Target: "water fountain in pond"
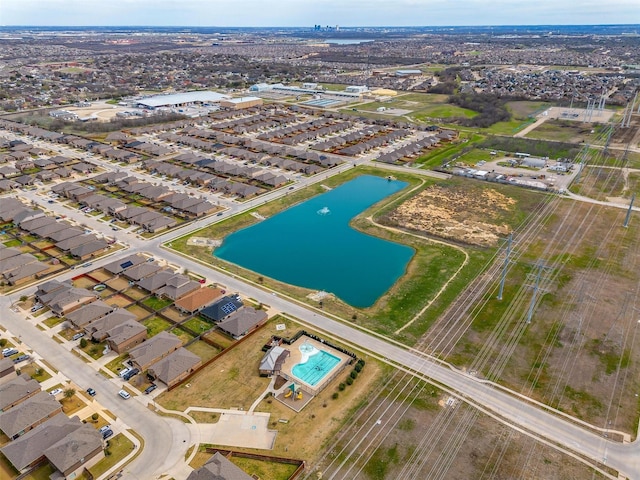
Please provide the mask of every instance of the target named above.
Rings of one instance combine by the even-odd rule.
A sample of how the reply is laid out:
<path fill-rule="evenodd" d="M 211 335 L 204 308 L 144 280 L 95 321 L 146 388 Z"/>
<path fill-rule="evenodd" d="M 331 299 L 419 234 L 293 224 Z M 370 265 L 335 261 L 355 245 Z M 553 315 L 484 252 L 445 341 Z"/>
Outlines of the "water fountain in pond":
<path fill-rule="evenodd" d="M 317 214 L 324 216 L 329 214 L 331 213 L 329 208 L 325 206 L 326 207 L 324 207 L 317 211 Z"/>

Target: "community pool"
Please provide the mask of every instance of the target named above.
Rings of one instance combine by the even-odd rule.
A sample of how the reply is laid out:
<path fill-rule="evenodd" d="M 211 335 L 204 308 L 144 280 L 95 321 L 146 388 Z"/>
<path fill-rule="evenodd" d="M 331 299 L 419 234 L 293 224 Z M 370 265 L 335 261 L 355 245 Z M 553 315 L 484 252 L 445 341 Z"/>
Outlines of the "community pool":
<path fill-rule="evenodd" d="M 340 358 L 333 355 L 323 350 L 319 350 L 309 343 L 305 343 L 298 348 L 302 354 L 302 360 L 299 364 L 294 365 L 291 372 L 296 377 L 301 381 L 311 386 L 315 386 L 323 380 L 340 362 Z"/>

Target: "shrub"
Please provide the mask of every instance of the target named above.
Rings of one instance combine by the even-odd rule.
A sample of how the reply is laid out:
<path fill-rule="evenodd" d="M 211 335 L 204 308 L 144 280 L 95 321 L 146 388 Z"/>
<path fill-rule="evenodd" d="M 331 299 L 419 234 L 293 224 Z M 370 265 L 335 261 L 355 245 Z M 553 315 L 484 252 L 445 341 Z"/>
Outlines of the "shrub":
<path fill-rule="evenodd" d="M 348 377 L 346 380 L 347 385 L 352 385 L 354 380 L 353 379 L 352 377 Z"/>
<path fill-rule="evenodd" d="M 80 347 L 82 348 L 86 348 L 86 347 L 88 343 L 86 339 L 85 338 L 81 338 L 80 343 Z"/>
<path fill-rule="evenodd" d="M 332 400 L 333 398 L 334 400 L 338 398 L 339 397 L 339 393 L 338 392 L 334 392 L 332 396 Z"/>
<path fill-rule="evenodd" d="M 359 365 L 362 367 L 364 367 L 365 363 L 365 360 L 363 359 L 359 359 L 357 363 Z"/>
<path fill-rule="evenodd" d="M 355 370 L 352 370 L 350 374 L 350 378 L 355 379 L 357 378 L 358 374 L 359 373 Z"/>
<path fill-rule="evenodd" d="M 91 418 L 95 423 L 98 420 L 99 416 L 97 413 L 93 413 L 91 417 Z"/>
<path fill-rule="evenodd" d="M 354 367 L 354 371 L 359 372 L 357 373 L 361 372 L 362 368 L 362 367 L 358 362 Z"/>
<path fill-rule="evenodd" d="M 21 302 L 25 302 L 28 298 L 29 297 L 25 295 L 21 295 L 23 296 L 20 296 L 19 301 Z"/>
<path fill-rule="evenodd" d="M 340 383 L 338 389 L 341 391 L 345 390 L 346 387 L 345 383 Z"/>
<path fill-rule="evenodd" d="M 74 396 L 76 392 L 76 390 L 72 388 L 67 388 L 69 389 L 64 390 L 64 398 L 68 399 Z"/>

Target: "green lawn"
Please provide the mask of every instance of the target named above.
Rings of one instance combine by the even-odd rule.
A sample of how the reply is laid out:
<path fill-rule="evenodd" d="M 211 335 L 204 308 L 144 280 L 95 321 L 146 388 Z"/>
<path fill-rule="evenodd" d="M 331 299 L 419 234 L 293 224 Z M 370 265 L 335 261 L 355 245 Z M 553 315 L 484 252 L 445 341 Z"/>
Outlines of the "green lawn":
<path fill-rule="evenodd" d="M 142 324 L 147 328 L 148 334 L 148 338 L 150 338 L 165 330 L 166 330 L 172 326 L 172 324 L 165 320 L 158 317 L 153 317 L 142 322 Z"/>
<path fill-rule="evenodd" d="M 156 311 L 158 311 L 173 303 L 171 300 L 158 298 L 153 296 L 141 302 L 146 306 Z"/>
<path fill-rule="evenodd" d="M 489 150 L 475 148 L 470 151 L 465 153 L 458 157 L 457 162 L 463 162 L 470 165 L 474 165 L 480 161 L 488 161 L 492 159 L 492 157 Z"/>
<path fill-rule="evenodd" d="M 49 318 L 43 321 L 43 322 L 47 327 L 52 328 L 57 325 L 65 321 L 65 319 L 66 318 L 62 317 L 53 316 Z"/>
<path fill-rule="evenodd" d="M 17 239 L 13 239 L 3 243 L 4 246 L 8 248 L 12 247 L 16 247 L 22 245 L 22 241 Z"/>
<path fill-rule="evenodd" d="M 204 320 L 199 317 L 193 317 L 182 325 L 188 328 L 197 333 L 201 333 L 206 331 L 213 327 L 211 323 Z"/>
<path fill-rule="evenodd" d="M 108 447 L 105 450 L 105 457 L 89 469 L 94 478 L 97 478 L 106 472 L 112 467 L 132 452 L 134 445 L 127 437 L 122 434 L 119 434 L 107 440 Z"/>

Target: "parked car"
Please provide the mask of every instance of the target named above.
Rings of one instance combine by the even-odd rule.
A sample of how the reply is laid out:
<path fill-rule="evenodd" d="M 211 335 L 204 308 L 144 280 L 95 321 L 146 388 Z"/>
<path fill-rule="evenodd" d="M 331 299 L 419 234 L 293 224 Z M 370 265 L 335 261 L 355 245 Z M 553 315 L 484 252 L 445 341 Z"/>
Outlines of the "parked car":
<path fill-rule="evenodd" d="M 151 393 L 153 391 L 157 388 L 157 386 L 156 384 L 152 384 L 144 390 L 144 393 L 147 394 Z"/>
<path fill-rule="evenodd" d="M 33 313 L 38 311 L 45 307 L 41 304 L 37 304 L 33 306 L 30 311 Z"/>
<path fill-rule="evenodd" d="M 10 348 L 12 349 L 4 350 L 3 353 L 3 357 L 9 357 L 18 353 L 18 350 L 14 348 Z"/>
<path fill-rule="evenodd" d="M 93 397 L 94 396 L 95 396 L 97 392 L 92 388 L 88 388 L 86 391 L 89 395 Z"/>
<path fill-rule="evenodd" d="M 101 427 L 100 426 L 99 432 L 102 433 L 106 431 L 111 429 L 111 425 L 106 425 Z"/>
<path fill-rule="evenodd" d="M 29 359 L 30 357 L 31 356 L 27 354 L 23 354 L 13 359 L 13 363 L 16 364 Z"/>
<path fill-rule="evenodd" d="M 130 398 L 131 397 L 129 393 L 124 390 L 120 390 L 118 393 L 118 394 L 121 398 L 125 399 L 125 400 Z"/>
<path fill-rule="evenodd" d="M 105 440 L 112 436 L 114 432 L 110 429 L 108 429 L 104 431 L 103 430 L 102 435 L 103 439 Z"/>
<path fill-rule="evenodd" d="M 122 378 L 129 373 L 132 369 L 127 367 L 127 368 L 122 369 L 118 374 L 119 377 Z"/>
<path fill-rule="evenodd" d="M 139 369 L 135 368 L 134 368 L 121 377 L 123 378 L 123 380 L 127 381 L 131 379 L 131 378 L 139 373 Z"/>
<path fill-rule="evenodd" d="M 49 391 L 50 395 L 55 396 L 60 394 L 63 393 L 63 389 L 59 388 L 56 388 L 50 392 Z"/>
<path fill-rule="evenodd" d="M 86 335 L 85 334 L 84 332 L 80 332 L 74 335 L 73 335 L 72 339 L 73 341 L 78 340 Z"/>

